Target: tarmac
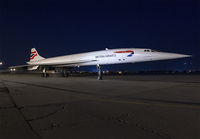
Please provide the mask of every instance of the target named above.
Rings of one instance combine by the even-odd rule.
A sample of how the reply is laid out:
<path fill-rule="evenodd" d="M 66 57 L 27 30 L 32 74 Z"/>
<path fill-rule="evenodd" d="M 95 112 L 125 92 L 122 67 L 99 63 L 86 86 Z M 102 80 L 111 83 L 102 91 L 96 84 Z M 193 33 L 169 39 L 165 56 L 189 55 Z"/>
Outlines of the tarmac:
<path fill-rule="evenodd" d="M 104 76 L 104 80 L 97 80 L 96 77 L 67 77 L 69 78 L 55 77 L 43 78 L 38 76 L 18 74 L 2 74 L 0 77 L 0 139 L 11 139 L 15 138 L 24 139 L 134 139 L 200 139 L 200 75 L 144 75 L 122 76 Z"/>

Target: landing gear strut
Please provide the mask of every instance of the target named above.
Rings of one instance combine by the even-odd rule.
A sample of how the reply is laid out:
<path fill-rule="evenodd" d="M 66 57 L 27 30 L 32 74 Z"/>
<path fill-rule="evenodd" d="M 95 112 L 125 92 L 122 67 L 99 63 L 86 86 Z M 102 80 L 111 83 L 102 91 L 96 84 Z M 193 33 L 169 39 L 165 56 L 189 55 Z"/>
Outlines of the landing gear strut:
<path fill-rule="evenodd" d="M 46 71 L 46 70 L 45 66 L 42 71 L 42 77 L 49 77 L 49 75 Z"/>
<path fill-rule="evenodd" d="M 101 80 L 102 80 L 102 75 L 101 66 L 99 65 L 97 65 L 98 74 L 98 78 L 96 79 Z"/>
<path fill-rule="evenodd" d="M 69 75 L 69 73 L 65 68 L 62 72 L 62 76 L 64 77 L 68 77 Z"/>

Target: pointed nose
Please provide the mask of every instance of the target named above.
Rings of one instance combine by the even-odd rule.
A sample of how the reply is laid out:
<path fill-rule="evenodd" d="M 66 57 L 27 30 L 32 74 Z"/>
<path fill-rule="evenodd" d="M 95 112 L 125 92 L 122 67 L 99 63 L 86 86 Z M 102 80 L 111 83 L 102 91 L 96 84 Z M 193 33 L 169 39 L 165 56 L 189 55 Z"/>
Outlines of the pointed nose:
<path fill-rule="evenodd" d="M 166 53 L 162 52 L 157 54 L 156 53 L 155 58 L 158 60 L 164 60 L 173 59 L 177 59 L 182 58 L 191 57 L 191 55 L 180 54 L 172 53 Z"/>
<path fill-rule="evenodd" d="M 168 57 L 172 59 L 176 59 L 181 58 L 191 57 L 191 55 L 178 54 L 174 53 L 168 53 L 167 56 Z"/>

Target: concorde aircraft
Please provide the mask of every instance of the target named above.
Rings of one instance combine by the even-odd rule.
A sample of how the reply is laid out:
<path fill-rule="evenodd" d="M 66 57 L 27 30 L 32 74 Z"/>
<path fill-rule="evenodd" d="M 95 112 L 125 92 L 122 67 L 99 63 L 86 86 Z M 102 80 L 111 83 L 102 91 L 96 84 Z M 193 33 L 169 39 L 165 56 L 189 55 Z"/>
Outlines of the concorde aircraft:
<path fill-rule="evenodd" d="M 32 47 L 30 56 L 30 60 L 31 61 L 27 62 L 27 65 L 17 66 L 10 67 L 11 70 L 22 67 L 27 67 L 28 70 L 35 70 L 42 66 L 43 74 L 44 78 L 47 75 L 46 70 L 47 68 L 52 67 L 64 69 L 63 71 L 64 75 L 66 75 L 65 73 L 67 68 L 72 67 L 87 66 L 92 65 L 96 65 L 98 70 L 98 79 L 102 79 L 101 70 L 101 65 L 116 64 L 130 63 L 143 62 L 152 61 L 163 60 L 176 59 L 180 58 L 191 57 L 192 56 L 188 55 L 173 53 L 162 52 L 150 49 L 132 48 L 107 49 L 98 51 L 88 52 L 77 54 L 68 55 L 49 58 L 45 58 L 40 56 L 35 48 L 33 48 Z"/>

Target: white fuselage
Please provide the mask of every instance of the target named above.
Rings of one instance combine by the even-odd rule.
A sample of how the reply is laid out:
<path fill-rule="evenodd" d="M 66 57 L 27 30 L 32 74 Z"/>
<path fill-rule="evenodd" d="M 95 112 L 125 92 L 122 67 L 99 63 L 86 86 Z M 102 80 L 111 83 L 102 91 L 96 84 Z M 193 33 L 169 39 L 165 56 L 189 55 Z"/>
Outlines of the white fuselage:
<path fill-rule="evenodd" d="M 185 55 L 172 53 L 160 52 L 149 49 L 129 48 L 123 48 L 121 49 L 113 49 L 97 51 L 84 53 L 76 54 L 69 55 L 56 57 L 43 59 L 38 61 L 26 62 L 30 65 L 35 65 L 54 66 L 80 66 L 99 65 L 113 64 L 130 63 L 141 62 L 150 61 L 163 60 L 181 58 L 185 57 L 189 57 L 189 55 Z"/>

